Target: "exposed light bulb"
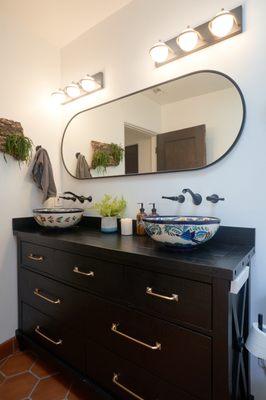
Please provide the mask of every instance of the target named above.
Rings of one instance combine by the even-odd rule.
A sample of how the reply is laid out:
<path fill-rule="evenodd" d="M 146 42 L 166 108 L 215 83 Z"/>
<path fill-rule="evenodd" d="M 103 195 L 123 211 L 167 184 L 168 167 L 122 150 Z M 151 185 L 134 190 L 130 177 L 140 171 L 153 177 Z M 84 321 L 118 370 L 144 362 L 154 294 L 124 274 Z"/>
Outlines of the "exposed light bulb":
<path fill-rule="evenodd" d="M 149 51 L 149 53 L 154 62 L 159 63 L 161 63 L 167 60 L 169 52 L 169 48 L 168 47 L 164 42 L 160 41 L 153 45 Z"/>
<path fill-rule="evenodd" d="M 71 84 L 70 84 L 65 87 L 65 91 L 68 96 L 72 98 L 75 98 L 79 96 L 80 94 L 80 88 L 77 84 L 73 83 Z"/>
<path fill-rule="evenodd" d="M 66 96 L 64 91 L 60 89 L 56 91 L 51 94 L 53 102 L 56 104 L 60 104 L 64 102 L 66 100 Z"/>
<path fill-rule="evenodd" d="M 100 86 L 98 82 L 92 77 L 88 75 L 85 78 L 81 79 L 79 83 L 83 90 L 87 92 L 91 92 L 99 88 Z"/>
<path fill-rule="evenodd" d="M 191 51 L 195 48 L 197 44 L 199 39 L 199 35 L 197 31 L 193 29 L 188 27 L 187 29 L 182 32 L 181 33 L 177 38 L 176 41 L 179 46 L 183 51 L 187 52 Z"/>
<path fill-rule="evenodd" d="M 215 16 L 210 22 L 209 25 L 209 29 L 213 35 L 218 37 L 221 38 L 227 36 L 232 30 L 235 22 L 235 18 L 233 14 L 231 12 L 223 10 Z"/>

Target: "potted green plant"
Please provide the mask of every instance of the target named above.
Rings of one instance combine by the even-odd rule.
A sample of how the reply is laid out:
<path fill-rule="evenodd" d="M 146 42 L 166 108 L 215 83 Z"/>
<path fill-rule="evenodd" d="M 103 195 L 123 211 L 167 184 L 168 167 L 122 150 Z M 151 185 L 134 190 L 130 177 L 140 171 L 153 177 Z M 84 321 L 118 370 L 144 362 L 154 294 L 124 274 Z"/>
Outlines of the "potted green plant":
<path fill-rule="evenodd" d="M 125 210 L 127 205 L 126 201 L 122 196 L 120 199 L 116 197 L 112 198 L 112 196 L 105 194 L 102 200 L 94 205 L 94 208 L 98 211 L 102 218 L 101 221 L 101 231 L 105 233 L 111 233 L 117 231 L 117 217 L 122 216 Z"/>

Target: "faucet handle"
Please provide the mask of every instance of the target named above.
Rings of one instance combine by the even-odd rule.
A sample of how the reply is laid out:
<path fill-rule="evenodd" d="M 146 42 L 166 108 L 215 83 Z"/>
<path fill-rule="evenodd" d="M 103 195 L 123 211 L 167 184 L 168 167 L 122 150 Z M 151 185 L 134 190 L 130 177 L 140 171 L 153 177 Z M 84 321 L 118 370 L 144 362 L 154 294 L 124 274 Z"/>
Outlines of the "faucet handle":
<path fill-rule="evenodd" d="M 166 199 L 179 202 L 180 203 L 184 203 L 185 199 L 185 196 L 184 195 L 181 195 L 177 196 L 162 196 L 162 199 Z"/>
<path fill-rule="evenodd" d="M 225 198 L 222 198 L 217 195 L 218 194 L 214 194 L 210 196 L 208 196 L 207 195 L 206 200 L 212 202 L 214 204 L 220 201 L 225 201 Z"/>

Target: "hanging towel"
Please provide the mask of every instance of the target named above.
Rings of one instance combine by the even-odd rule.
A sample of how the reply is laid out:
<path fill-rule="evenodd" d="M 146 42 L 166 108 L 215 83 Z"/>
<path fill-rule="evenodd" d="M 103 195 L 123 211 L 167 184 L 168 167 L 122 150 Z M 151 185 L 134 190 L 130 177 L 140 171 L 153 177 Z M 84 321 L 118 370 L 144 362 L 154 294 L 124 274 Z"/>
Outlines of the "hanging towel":
<path fill-rule="evenodd" d="M 84 155 L 80 154 L 79 154 L 77 158 L 76 177 L 80 179 L 91 178 L 92 178 L 89 166 L 86 160 Z"/>
<path fill-rule="evenodd" d="M 43 191 L 43 202 L 52 197 L 54 197 L 57 195 L 57 191 L 54 179 L 52 167 L 49 156 L 46 150 L 40 147 L 36 152 L 33 162 L 31 173 L 32 177 L 38 188 Z"/>

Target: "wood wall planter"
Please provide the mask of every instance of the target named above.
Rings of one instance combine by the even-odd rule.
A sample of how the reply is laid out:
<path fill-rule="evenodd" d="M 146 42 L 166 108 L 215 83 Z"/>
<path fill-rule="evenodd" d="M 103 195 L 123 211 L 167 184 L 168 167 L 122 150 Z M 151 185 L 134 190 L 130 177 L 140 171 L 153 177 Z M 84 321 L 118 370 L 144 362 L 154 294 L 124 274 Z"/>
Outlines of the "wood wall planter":
<path fill-rule="evenodd" d="M 3 152 L 6 139 L 7 136 L 15 133 L 20 135 L 23 136 L 23 128 L 20 122 L 15 121 L 6 119 L 4 118 L 0 118 L 0 151 Z"/>

